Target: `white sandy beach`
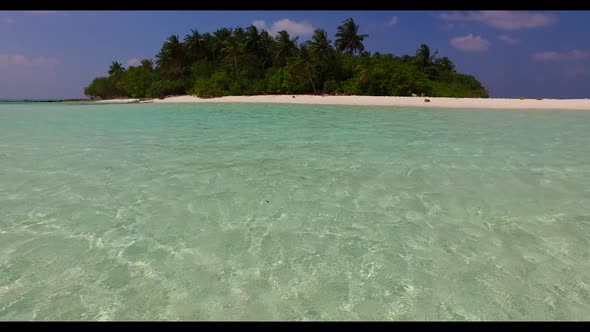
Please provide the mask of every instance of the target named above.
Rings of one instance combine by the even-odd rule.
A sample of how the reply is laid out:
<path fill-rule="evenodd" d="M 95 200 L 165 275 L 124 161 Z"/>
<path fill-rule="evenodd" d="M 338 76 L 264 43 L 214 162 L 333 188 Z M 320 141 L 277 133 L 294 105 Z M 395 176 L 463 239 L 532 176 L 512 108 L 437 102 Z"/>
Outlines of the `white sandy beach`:
<path fill-rule="evenodd" d="M 97 103 L 131 103 L 139 101 L 139 99 L 108 99 L 106 100 L 102 100 L 94 101 Z"/>
<path fill-rule="evenodd" d="M 339 105 L 357 105 L 370 106 L 415 107 L 456 108 L 513 109 L 528 109 L 579 110 L 590 110 L 590 99 L 525 99 L 479 98 L 453 98 L 431 97 L 398 97 L 376 96 L 326 96 L 304 95 L 268 95 L 246 96 L 228 96 L 216 98 L 201 98 L 189 95 L 139 101 L 139 99 L 117 99 L 97 101 L 101 103 L 179 103 L 265 103 L 298 104 Z M 426 103 L 425 99 L 431 101 Z"/>

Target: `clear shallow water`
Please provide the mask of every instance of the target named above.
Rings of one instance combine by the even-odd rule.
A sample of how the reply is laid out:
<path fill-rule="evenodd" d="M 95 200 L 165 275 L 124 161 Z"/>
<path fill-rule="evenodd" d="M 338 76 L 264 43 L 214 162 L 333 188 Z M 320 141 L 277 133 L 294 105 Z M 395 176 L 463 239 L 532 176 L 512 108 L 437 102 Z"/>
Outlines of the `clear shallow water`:
<path fill-rule="evenodd" d="M 0 320 L 574 320 L 587 319 L 590 307 L 590 113 L 570 111 L 521 111 L 406 109 L 288 105 L 90 105 L 40 104 L 32 105 L 0 105 Z"/>

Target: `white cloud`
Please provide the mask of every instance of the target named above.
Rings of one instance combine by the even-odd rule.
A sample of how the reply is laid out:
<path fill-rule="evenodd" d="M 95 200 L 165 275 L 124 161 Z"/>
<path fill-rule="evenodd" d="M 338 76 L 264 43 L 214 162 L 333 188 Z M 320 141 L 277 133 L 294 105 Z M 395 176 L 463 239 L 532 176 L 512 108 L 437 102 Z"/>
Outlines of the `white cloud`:
<path fill-rule="evenodd" d="M 449 21 L 474 21 L 483 23 L 491 27 L 507 30 L 514 30 L 535 28 L 544 27 L 553 24 L 556 19 L 552 16 L 547 14 L 524 11 L 472 11 L 464 13 L 459 12 L 445 13 L 438 15 L 439 18 Z"/>
<path fill-rule="evenodd" d="M 284 19 L 274 22 L 270 30 L 274 33 L 276 33 L 282 30 L 285 30 L 291 34 L 296 36 L 301 35 L 311 35 L 315 29 L 312 24 L 307 21 L 296 22 L 289 19 Z"/>
<path fill-rule="evenodd" d="M 30 58 L 30 59 L 23 55 L 19 54 L 0 54 L 0 67 L 3 66 L 51 66 L 57 64 L 57 60 L 52 58 L 44 57 L 46 56 L 41 56 L 34 58 Z"/>
<path fill-rule="evenodd" d="M 12 24 L 16 22 L 14 19 L 6 17 L 2 18 L 0 18 L 0 24 Z"/>
<path fill-rule="evenodd" d="M 268 31 L 271 35 L 274 35 L 280 31 L 283 30 L 287 31 L 290 35 L 295 36 L 311 35 L 315 29 L 313 25 L 306 20 L 298 22 L 286 18 L 274 22 L 269 28 L 264 20 L 256 20 L 251 23 L 259 29 L 264 29 Z"/>
<path fill-rule="evenodd" d="M 259 29 L 267 29 L 267 26 L 265 21 L 263 20 L 256 20 L 250 23 Z"/>
<path fill-rule="evenodd" d="M 498 38 L 502 41 L 507 44 L 514 45 L 519 44 L 520 42 L 520 40 L 516 38 L 511 37 L 507 35 L 502 35 Z"/>
<path fill-rule="evenodd" d="M 454 47 L 460 50 L 468 52 L 480 52 L 485 51 L 490 47 L 490 42 L 480 36 L 475 36 L 472 34 L 467 35 L 455 37 L 451 39 L 450 44 Z"/>
<path fill-rule="evenodd" d="M 127 59 L 126 64 L 128 67 L 133 66 L 140 66 L 141 64 L 141 60 L 137 58 L 132 58 L 128 60 Z"/>
<path fill-rule="evenodd" d="M 582 50 L 574 49 L 574 50 L 567 52 L 546 51 L 533 54 L 533 59 L 537 61 L 571 61 L 582 60 L 590 58 L 590 52 Z"/>
<path fill-rule="evenodd" d="M 393 26 L 397 25 L 398 21 L 398 17 L 397 16 L 393 16 L 388 22 L 387 25 L 389 26 Z"/>
<path fill-rule="evenodd" d="M 66 83 L 58 73 L 59 67 L 54 65 L 58 62 L 51 58 L 43 56 L 35 57 L 30 57 L 20 54 L 0 54 L 0 96 L 8 98 L 39 98 L 60 97 Z"/>

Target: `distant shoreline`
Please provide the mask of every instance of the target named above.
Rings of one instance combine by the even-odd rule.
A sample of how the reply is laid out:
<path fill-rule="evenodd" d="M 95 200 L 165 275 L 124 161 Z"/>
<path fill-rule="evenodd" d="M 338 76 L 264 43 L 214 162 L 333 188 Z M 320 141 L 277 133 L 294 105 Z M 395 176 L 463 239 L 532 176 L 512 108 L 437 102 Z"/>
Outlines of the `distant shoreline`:
<path fill-rule="evenodd" d="M 558 110 L 590 110 L 590 99 L 524 99 L 492 98 L 456 98 L 434 97 L 402 97 L 380 96 L 339 96 L 327 95 L 323 96 L 313 95 L 266 95 L 244 96 L 228 96 L 212 98 L 201 98 L 188 95 L 155 99 L 115 99 L 95 101 L 93 103 L 116 103 L 120 104 L 133 103 L 262 103 L 295 104 L 334 105 L 369 106 L 415 107 L 434 108 L 465 108 L 497 109 Z"/>
<path fill-rule="evenodd" d="M 88 99 L 38 99 L 14 98 L 12 99 L 0 99 L 0 103 L 53 103 L 58 102 L 56 103 L 63 102 L 91 102 L 94 100 Z"/>

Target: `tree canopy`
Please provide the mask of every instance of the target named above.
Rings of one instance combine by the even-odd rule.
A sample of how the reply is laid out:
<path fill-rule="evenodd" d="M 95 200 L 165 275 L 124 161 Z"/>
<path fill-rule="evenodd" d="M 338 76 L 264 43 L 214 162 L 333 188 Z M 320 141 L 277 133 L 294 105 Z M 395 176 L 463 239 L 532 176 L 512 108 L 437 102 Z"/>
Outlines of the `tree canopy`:
<path fill-rule="evenodd" d="M 457 73 L 454 63 L 447 57 L 437 58 L 438 50 L 432 51 L 427 44 L 420 45 L 415 54 L 398 56 L 391 54 L 371 53 L 365 50 L 364 42 L 368 35 L 359 33 L 359 25 L 350 17 L 339 26 L 333 43 L 325 29 L 316 29 L 310 40 L 300 43 L 298 37 L 294 38 L 286 31 L 278 31 L 275 36 L 252 25 L 245 28 L 222 28 L 210 33 L 201 33 L 194 29 L 181 40 L 178 35 L 171 35 L 165 40 L 154 61 L 150 59 L 141 60 L 140 66 L 124 68 L 121 63 L 113 60 L 108 71 L 108 76 L 95 78 L 84 90 L 85 95 L 94 98 L 159 98 L 172 95 L 191 94 L 203 97 L 231 95 L 278 94 L 316 94 L 320 93 L 354 95 L 403 96 L 424 94 L 430 96 L 459 97 L 488 97 L 488 92 L 474 76 Z"/>

